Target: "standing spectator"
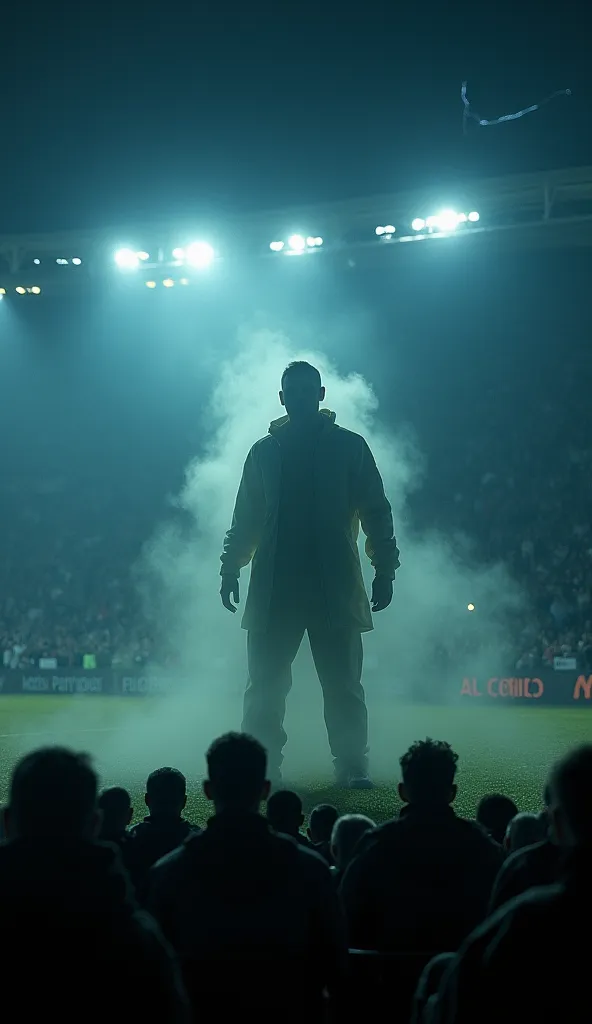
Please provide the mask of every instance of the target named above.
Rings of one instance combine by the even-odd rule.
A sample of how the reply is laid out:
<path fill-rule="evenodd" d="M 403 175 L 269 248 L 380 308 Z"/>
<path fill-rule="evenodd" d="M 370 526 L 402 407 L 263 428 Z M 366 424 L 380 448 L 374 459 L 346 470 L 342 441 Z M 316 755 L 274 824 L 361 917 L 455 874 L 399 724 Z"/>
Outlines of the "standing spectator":
<path fill-rule="evenodd" d="M 264 748 L 251 736 L 230 733 L 215 741 L 207 753 L 208 775 L 203 788 L 215 811 L 205 831 L 195 836 L 154 867 L 151 873 L 148 904 L 179 954 L 195 1008 L 202 1002 L 204 978 L 227 979 L 232 984 L 223 984 L 217 995 L 217 1017 L 229 1020 L 232 1014 L 249 1013 L 264 1020 L 280 1014 L 282 1021 L 301 1021 L 304 1007 L 307 1020 L 321 1020 L 324 989 L 333 993 L 339 986 L 346 951 L 344 930 L 338 901 L 327 866 L 318 855 L 286 837 L 276 834 L 259 812 L 260 803 L 268 797 L 270 785 L 266 780 L 267 760 Z"/>
<path fill-rule="evenodd" d="M 131 831 L 133 845 L 129 849 L 129 867 L 132 878 L 140 892 L 149 870 L 155 863 L 182 843 L 196 828 L 183 818 L 182 813 L 186 805 L 187 797 L 185 776 L 177 769 L 170 767 L 163 767 L 151 773 L 146 783 L 145 803 L 150 813 L 137 825 Z"/>
<path fill-rule="evenodd" d="M 300 831 L 304 821 L 302 801 L 296 793 L 286 790 L 281 790 L 271 794 L 267 801 L 267 820 L 275 832 L 290 836 L 302 845 L 310 847 L 310 842 Z"/>
<path fill-rule="evenodd" d="M 358 844 L 364 835 L 376 827 L 375 822 L 367 816 L 360 814 L 346 814 L 337 819 L 333 828 L 331 842 L 331 851 L 335 866 L 331 868 L 335 883 L 339 884 L 348 865 L 355 854 Z"/>
<path fill-rule="evenodd" d="M 114 850 L 93 840 L 98 828 L 97 777 L 87 757 L 61 748 L 45 748 L 25 756 L 16 766 L 11 779 L 9 805 L 5 812 L 8 840 L 0 845 L 0 900 L 3 934 L 2 967 L 7 999 L 13 998 L 23 1020 L 53 1019 L 68 1022 L 113 1020 L 142 1019 L 179 1022 L 188 1020 L 187 1000 L 173 959 L 151 917 L 138 910 L 129 894 L 126 878 Z M 25 952 L 33 947 L 44 952 L 35 959 L 34 977 L 29 984 L 18 984 L 31 968 Z M 19 985 L 10 995 L 11 986 Z"/>
<path fill-rule="evenodd" d="M 341 891 L 348 921 L 350 945 L 358 948 L 397 951 L 447 951 L 455 949 L 472 928 L 485 917 L 489 895 L 503 856 L 500 847 L 490 839 L 476 823 L 457 817 L 451 805 L 456 795 L 455 778 L 458 756 L 447 743 L 429 739 L 413 744 L 401 759 L 402 781 L 399 785 L 399 795 L 406 805 L 398 819 L 387 822 L 362 840 L 360 852 L 349 865 L 342 883 Z"/>
<path fill-rule="evenodd" d="M 133 809 L 129 792 L 121 787 L 115 786 L 104 790 L 99 797 L 98 806 L 102 816 L 100 823 L 99 837 L 100 841 L 112 842 L 122 850 L 129 844 L 131 837 L 127 830 L 133 815 Z"/>
<path fill-rule="evenodd" d="M 508 796 L 500 794 L 491 794 L 483 797 L 477 807 L 476 820 L 500 846 L 503 846 L 509 824 L 519 811 L 516 805 Z"/>
<path fill-rule="evenodd" d="M 494 884 L 489 909 L 491 913 L 514 898 L 537 886 L 554 884 L 559 878 L 561 863 L 561 851 L 554 838 L 550 833 L 549 823 L 551 792 L 547 784 L 543 795 L 545 811 L 538 816 L 541 831 L 545 838 L 541 841 L 510 854 L 502 866 Z"/>
<path fill-rule="evenodd" d="M 521 812 L 514 817 L 509 824 L 504 845 L 508 852 L 512 853 L 537 843 L 542 840 L 544 833 L 544 826 L 539 815 L 527 812 Z"/>
<path fill-rule="evenodd" d="M 573 1021 L 589 1021 L 589 948 L 586 940 L 592 908 L 592 884 L 589 867 L 592 850 L 592 745 L 585 745 L 573 751 L 555 765 L 550 778 L 552 829 L 565 858 L 564 876 L 560 884 L 534 889 L 505 905 L 470 936 L 445 972 L 437 995 L 430 999 L 424 1018 L 432 1024 L 471 1024 L 475 1022 Z"/>
<path fill-rule="evenodd" d="M 326 860 L 329 865 L 333 865 L 333 859 L 331 851 L 331 841 L 333 828 L 339 816 L 337 809 L 331 804 L 321 804 L 312 809 L 310 817 L 308 836 L 314 848 Z"/>

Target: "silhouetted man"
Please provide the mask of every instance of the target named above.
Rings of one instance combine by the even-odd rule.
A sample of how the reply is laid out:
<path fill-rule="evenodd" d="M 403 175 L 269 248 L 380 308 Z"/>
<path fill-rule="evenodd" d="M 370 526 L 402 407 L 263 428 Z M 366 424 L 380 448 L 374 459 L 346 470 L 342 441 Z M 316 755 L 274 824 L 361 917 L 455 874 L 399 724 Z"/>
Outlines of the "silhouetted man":
<path fill-rule="evenodd" d="M 146 783 L 145 803 L 150 813 L 130 831 L 131 841 L 126 848 L 126 863 L 133 881 L 141 896 L 143 883 L 150 868 L 160 859 L 184 842 L 191 832 L 197 830 L 182 815 L 187 799 L 185 776 L 177 769 L 170 767 L 163 767 L 151 773 Z"/>
<path fill-rule="evenodd" d="M 10 787 L 9 805 L 5 811 L 8 840 L 0 845 L 0 901 L 3 934 L 2 953 L 3 994 L 6 1004 L 15 1005 L 22 1020 L 52 1019 L 67 1022 L 143 1019 L 176 1022 L 186 1021 L 190 1010 L 173 956 L 152 919 L 135 905 L 116 849 L 95 841 L 100 819 L 97 807 L 97 777 L 87 757 L 61 748 L 45 748 L 27 755 L 15 766 Z M 44 952 L 35 956 L 34 975 L 30 973 L 32 950 Z"/>
<path fill-rule="evenodd" d="M 130 839 L 130 835 L 127 830 L 133 816 L 133 809 L 128 791 L 121 787 L 115 786 L 102 791 L 99 797 L 98 806 L 102 816 L 99 835 L 101 841 L 113 842 L 122 849 Z"/>
<path fill-rule="evenodd" d="M 386 823 L 361 839 L 359 851 L 346 870 L 341 889 L 349 927 L 350 946 L 393 951 L 454 951 L 471 929 L 485 918 L 492 885 L 503 858 L 502 850 L 477 823 L 457 817 L 451 805 L 456 795 L 455 776 L 458 756 L 447 743 L 428 739 L 413 744 L 400 760 L 403 781 L 399 785 L 399 795 L 406 805 L 399 818 Z"/>
<path fill-rule="evenodd" d="M 272 423 L 268 435 L 253 446 L 246 459 L 230 529 L 226 535 L 221 562 L 221 596 L 224 606 L 234 613 L 239 599 L 239 570 L 253 562 L 243 625 L 247 631 L 249 682 L 245 696 L 243 729 L 259 738 L 268 750 L 272 780 L 279 778 L 286 735 L 283 728 L 286 698 L 292 685 L 291 667 L 306 631 L 323 692 L 326 725 L 339 786 L 361 788 L 370 786 L 367 764 L 367 715 L 362 684 L 362 633 L 374 628 L 364 585 L 357 546 L 359 524 L 366 536 L 366 551 L 376 572 L 372 588 L 372 611 L 379 612 L 392 601 L 394 575 L 399 563 L 390 507 L 371 451 L 362 437 L 335 425 L 335 414 L 319 408 L 326 395 L 318 370 L 306 362 L 295 362 L 284 371 L 279 398 L 288 415 Z"/>
<path fill-rule="evenodd" d="M 308 847 L 312 845 L 301 831 L 305 819 L 301 798 L 294 792 L 281 789 L 269 796 L 266 807 L 266 817 L 271 827 L 278 833 L 288 835 L 297 840 L 300 844 Z"/>
<path fill-rule="evenodd" d="M 586 745 L 572 751 L 554 766 L 550 778 L 550 805 L 551 831 L 565 861 L 559 884 L 532 889 L 503 906 L 470 936 L 451 962 L 441 982 L 438 994 L 430 1000 L 424 1019 L 432 1024 L 467 1024 L 495 1022 L 586 1022 L 590 1020 L 589 924 L 592 911 L 592 877 L 590 871 L 592 852 L 592 745 Z"/>
<path fill-rule="evenodd" d="M 214 979 L 216 987 L 216 1017 L 225 1020 L 245 1013 L 263 1021 L 279 1014 L 282 1020 L 301 1021 L 303 1005 L 308 1020 L 321 1019 L 323 989 L 334 992 L 339 985 L 346 952 L 343 920 L 328 868 L 319 856 L 287 836 L 276 834 L 259 812 L 260 803 L 268 797 L 270 785 L 266 778 L 266 752 L 258 741 L 246 735 L 231 733 L 216 740 L 207 753 L 208 777 L 204 783 L 205 796 L 214 803 L 215 813 L 202 833 L 192 837 L 151 870 L 148 904 L 180 957 L 196 1010 L 204 1003 L 204 979 Z"/>

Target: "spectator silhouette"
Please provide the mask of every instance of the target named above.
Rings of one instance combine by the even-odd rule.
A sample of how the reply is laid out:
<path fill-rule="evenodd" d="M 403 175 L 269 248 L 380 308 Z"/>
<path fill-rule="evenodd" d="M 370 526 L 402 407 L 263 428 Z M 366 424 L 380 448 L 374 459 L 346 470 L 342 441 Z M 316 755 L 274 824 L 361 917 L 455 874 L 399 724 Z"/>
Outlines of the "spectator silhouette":
<path fill-rule="evenodd" d="M 585 745 L 573 751 L 555 765 L 550 775 L 551 827 L 565 858 L 564 874 L 560 883 L 533 889 L 505 905 L 471 935 L 451 962 L 442 979 L 437 995 L 430 999 L 423 1018 L 433 1024 L 459 1024 L 495 1021 L 586 1021 L 590 1019 L 589 1000 L 589 951 L 587 938 L 592 907 L 592 881 L 589 868 L 592 851 L 592 745 Z"/>
<path fill-rule="evenodd" d="M 346 870 L 341 888 L 349 929 L 350 946 L 393 951 L 446 951 L 455 949 L 474 926 L 484 918 L 492 885 L 503 856 L 502 851 L 476 823 L 457 817 L 451 805 L 456 795 L 455 778 L 458 756 L 447 743 L 428 739 L 413 744 L 401 759 L 402 781 L 399 785 L 399 795 L 406 804 L 399 818 L 386 823 L 362 839 L 359 852 Z"/>
<path fill-rule="evenodd" d="M 360 814 L 346 814 L 337 819 L 333 828 L 331 840 L 331 851 L 335 866 L 331 870 L 335 881 L 338 886 L 345 871 L 353 857 L 359 842 L 363 836 L 376 827 L 375 822 L 367 816 Z"/>
<path fill-rule="evenodd" d="M 311 847 L 310 841 L 300 831 L 305 819 L 303 812 L 302 801 L 296 793 L 286 790 L 280 790 L 271 794 L 268 799 L 266 808 L 267 820 L 275 832 L 287 835 L 297 840 L 301 845 Z"/>
<path fill-rule="evenodd" d="M 260 803 L 268 797 L 270 785 L 266 778 L 267 759 L 264 747 L 248 735 L 230 733 L 214 741 L 207 754 L 208 777 L 204 783 L 204 792 L 216 811 L 205 829 L 156 865 L 151 872 L 148 904 L 178 953 L 195 1007 L 202 1004 L 204 977 L 231 979 L 217 994 L 217 1014 L 225 1019 L 233 1013 L 281 1014 L 282 1020 L 302 1020 L 302 1007 L 306 1007 L 307 1019 L 318 1020 L 322 1012 L 322 992 L 338 989 L 346 950 L 344 929 L 338 900 L 327 866 L 318 855 L 286 836 L 277 835 L 259 812 Z"/>
<path fill-rule="evenodd" d="M 491 913 L 514 898 L 537 886 L 554 884 L 559 879 L 561 864 L 561 851 L 549 829 L 549 811 L 551 799 L 550 785 L 546 785 L 543 795 L 545 810 L 538 818 L 544 839 L 531 845 L 510 853 L 502 866 L 494 884 L 489 907 Z"/>
<path fill-rule="evenodd" d="M 480 801 L 477 809 L 476 820 L 495 841 L 503 846 L 509 824 L 519 811 L 516 805 L 508 796 L 500 794 L 491 794 L 483 797 Z"/>
<path fill-rule="evenodd" d="M 311 811 L 308 832 L 308 836 L 314 848 L 326 860 L 329 865 L 333 865 L 333 859 L 331 851 L 331 841 L 333 828 L 339 816 L 337 809 L 331 804 L 319 804 Z"/>
<path fill-rule="evenodd" d="M 151 773 L 147 780 L 145 798 L 145 803 L 150 813 L 131 830 L 132 843 L 126 851 L 129 870 L 135 885 L 141 894 L 148 871 L 155 863 L 182 843 L 195 829 L 182 815 L 187 799 L 185 776 L 177 769 L 170 767 L 163 767 Z"/>
<path fill-rule="evenodd" d="M 87 756 L 56 747 L 40 749 L 24 757 L 16 766 L 11 779 L 9 804 L 5 811 L 8 840 L 0 845 L 0 901 L 3 933 L 2 968 L 7 989 L 4 996 L 10 1000 L 10 990 L 23 1020 L 57 1019 L 68 1022 L 113 1020 L 116 1007 L 118 1020 L 134 1019 L 138 1014 L 147 1019 L 173 1022 L 188 1020 L 188 1005 L 176 964 L 153 920 L 138 908 L 131 897 L 117 850 L 95 841 L 99 823 L 97 804 L 97 778 Z M 33 979 L 27 950 L 43 951 L 35 960 Z"/>
<path fill-rule="evenodd" d="M 128 791 L 118 786 L 114 786 L 102 791 L 99 797 L 98 806 L 102 816 L 100 824 L 99 839 L 102 841 L 113 842 L 122 849 L 131 838 L 127 830 L 133 815 L 133 809 Z"/>
<path fill-rule="evenodd" d="M 539 815 L 527 812 L 520 812 L 509 823 L 504 846 L 510 854 L 542 841 L 544 833 L 544 826 Z"/>

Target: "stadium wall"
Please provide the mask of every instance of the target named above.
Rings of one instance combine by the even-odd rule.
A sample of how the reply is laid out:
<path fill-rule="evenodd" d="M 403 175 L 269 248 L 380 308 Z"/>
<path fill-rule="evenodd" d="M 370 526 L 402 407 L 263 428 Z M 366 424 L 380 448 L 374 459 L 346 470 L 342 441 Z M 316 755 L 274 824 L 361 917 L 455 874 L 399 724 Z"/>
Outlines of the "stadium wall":
<path fill-rule="evenodd" d="M 418 688 L 418 700 L 431 703 L 454 703 L 467 706 L 499 705 L 560 706 L 592 708 L 592 676 L 572 671 L 546 670 L 532 677 L 492 675 L 488 677 L 466 676 L 461 679 L 433 681 L 429 688 Z M 192 683 L 190 679 L 161 673 L 69 670 L 37 670 L 32 671 L 4 670 L 0 675 L 0 695 L 48 695 L 144 697 L 166 695 Z"/>

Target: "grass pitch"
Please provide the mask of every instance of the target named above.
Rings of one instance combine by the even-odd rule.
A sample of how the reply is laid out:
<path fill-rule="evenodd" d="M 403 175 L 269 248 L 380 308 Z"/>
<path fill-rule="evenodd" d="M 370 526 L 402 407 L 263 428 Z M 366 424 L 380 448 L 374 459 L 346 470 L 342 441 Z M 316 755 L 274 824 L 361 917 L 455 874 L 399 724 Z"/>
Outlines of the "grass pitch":
<path fill-rule="evenodd" d="M 487 792 L 503 792 L 514 799 L 521 810 L 539 810 L 545 777 L 553 760 L 572 746 L 592 739 L 592 712 L 583 708 L 477 707 L 412 706 L 384 701 L 371 707 L 373 770 L 378 786 L 369 792 L 343 792 L 332 787 L 327 753 L 326 769 L 307 776 L 295 766 L 291 767 L 289 748 L 286 766 L 286 779 L 302 796 L 307 813 L 318 802 L 333 802 L 342 813 L 360 811 L 381 822 L 399 809 L 396 787 L 399 756 L 413 740 L 429 736 L 450 741 L 459 754 L 457 812 L 473 817 L 478 800 Z M 144 815 L 142 782 L 147 772 L 163 763 L 175 764 L 187 774 L 189 785 L 187 818 L 202 825 L 212 811 L 201 791 L 204 743 L 198 742 L 190 763 L 175 755 L 174 741 L 157 760 L 140 764 L 129 743 L 130 732 L 154 713 L 149 701 L 98 697 L 0 696 L 0 803 L 6 799 L 10 772 L 18 755 L 37 746 L 58 742 L 95 754 L 104 784 L 122 784 L 132 792 L 136 821 Z M 321 721 L 310 743 L 325 743 Z"/>

